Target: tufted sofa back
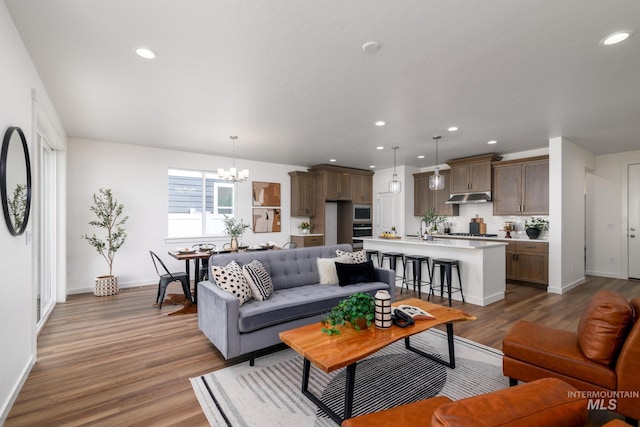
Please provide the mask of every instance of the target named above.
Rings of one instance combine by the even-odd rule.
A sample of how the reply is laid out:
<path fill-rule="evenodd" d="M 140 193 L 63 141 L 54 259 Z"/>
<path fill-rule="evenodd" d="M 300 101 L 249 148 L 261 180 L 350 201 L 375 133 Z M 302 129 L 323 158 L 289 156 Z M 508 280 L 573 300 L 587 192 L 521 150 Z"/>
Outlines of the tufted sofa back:
<path fill-rule="evenodd" d="M 241 266 L 254 260 L 259 260 L 269 272 L 274 286 L 274 290 L 283 289 L 312 284 L 316 284 L 320 282 L 316 258 L 331 258 L 336 257 L 336 250 L 352 251 L 351 244 L 339 244 L 337 245 L 319 246 L 296 249 L 241 252 L 237 253 L 221 254 L 212 255 L 209 260 L 209 266 L 225 266 L 234 259 Z M 214 275 L 209 274 L 210 281 Z"/>

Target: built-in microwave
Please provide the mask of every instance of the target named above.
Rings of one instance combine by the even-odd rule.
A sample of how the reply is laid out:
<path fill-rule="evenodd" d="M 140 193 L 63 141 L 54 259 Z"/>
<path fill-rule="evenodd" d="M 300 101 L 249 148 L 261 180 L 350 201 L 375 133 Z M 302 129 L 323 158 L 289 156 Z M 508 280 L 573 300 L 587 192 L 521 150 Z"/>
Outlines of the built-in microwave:
<path fill-rule="evenodd" d="M 353 223 L 361 223 L 365 222 L 370 223 L 372 220 L 372 209 L 371 205 L 353 205 Z"/>

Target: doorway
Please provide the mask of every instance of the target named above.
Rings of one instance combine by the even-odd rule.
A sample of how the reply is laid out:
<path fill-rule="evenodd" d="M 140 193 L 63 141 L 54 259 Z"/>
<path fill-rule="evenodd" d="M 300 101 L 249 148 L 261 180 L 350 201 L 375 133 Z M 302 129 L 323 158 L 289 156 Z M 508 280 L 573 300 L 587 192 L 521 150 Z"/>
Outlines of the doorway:
<path fill-rule="evenodd" d="M 55 233 L 56 215 L 56 152 L 43 135 L 38 132 L 37 137 L 38 166 L 40 174 L 38 189 L 39 208 L 36 213 L 38 218 L 36 232 L 39 256 L 35 260 L 36 273 L 35 288 L 37 301 L 36 306 L 37 319 L 36 329 L 39 333 L 54 306 L 56 283 L 55 279 L 56 253 L 55 249 L 56 237 Z"/>
<path fill-rule="evenodd" d="M 640 279 L 640 263 L 637 261 L 640 260 L 640 164 L 630 164 L 628 167 L 628 225 L 627 233 L 628 255 L 628 274 L 629 278 Z"/>

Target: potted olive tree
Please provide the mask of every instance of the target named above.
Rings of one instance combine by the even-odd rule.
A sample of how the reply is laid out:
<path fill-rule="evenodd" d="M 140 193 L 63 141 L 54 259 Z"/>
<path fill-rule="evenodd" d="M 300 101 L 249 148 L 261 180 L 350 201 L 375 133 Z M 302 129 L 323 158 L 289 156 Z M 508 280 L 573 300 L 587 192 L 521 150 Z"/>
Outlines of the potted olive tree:
<path fill-rule="evenodd" d="M 96 219 L 89 222 L 89 224 L 103 230 L 105 234 L 102 236 L 84 234 L 82 238 L 86 239 L 106 261 L 109 267 L 109 274 L 96 277 L 94 293 L 97 296 L 105 296 L 117 294 L 119 290 L 118 285 L 118 277 L 113 275 L 113 265 L 115 254 L 125 242 L 127 235 L 124 225 L 129 217 L 123 215 L 124 205 L 118 202 L 113 196 L 111 189 L 101 189 L 93 195 L 93 205 L 89 208 L 94 214 Z"/>

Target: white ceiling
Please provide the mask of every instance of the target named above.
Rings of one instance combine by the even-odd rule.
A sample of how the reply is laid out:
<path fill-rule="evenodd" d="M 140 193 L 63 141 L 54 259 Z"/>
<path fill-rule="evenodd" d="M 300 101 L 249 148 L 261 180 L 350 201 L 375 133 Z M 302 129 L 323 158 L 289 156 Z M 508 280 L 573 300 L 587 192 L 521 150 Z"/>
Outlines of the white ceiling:
<path fill-rule="evenodd" d="M 398 163 L 421 167 L 433 165 L 435 152 L 432 136 L 443 135 L 438 159 L 442 160 L 492 152 L 509 153 L 547 146 L 549 137 L 562 136 L 597 155 L 640 149 L 640 2 L 636 0 L 549 0 L 527 1 L 499 0 L 110 0 L 4 0 L 60 116 L 68 136 L 231 156 L 230 135 L 238 135 L 236 157 L 302 166 L 326 163 L 333 157 L 343 166 L 388 168 L 393 164 L 392 146 L 398 145 Z M 609 33 L 626 28 L 637 34 L 619 45 L 604 47 L 598 42 Z M 155 61 L 139 59 L 132 50 L 145 45 L 160 53 Z M 377 54 L 362 52 L 363 43 L 374 40 L 382 45 Z M 461 127 L 457 133 L 446 132 L 452 124 Z M 386 127 L 373 126 L 376 120 L 386 120 Z M 490 139 L 499 140 L 495 146 L 485 144 Z"/>

